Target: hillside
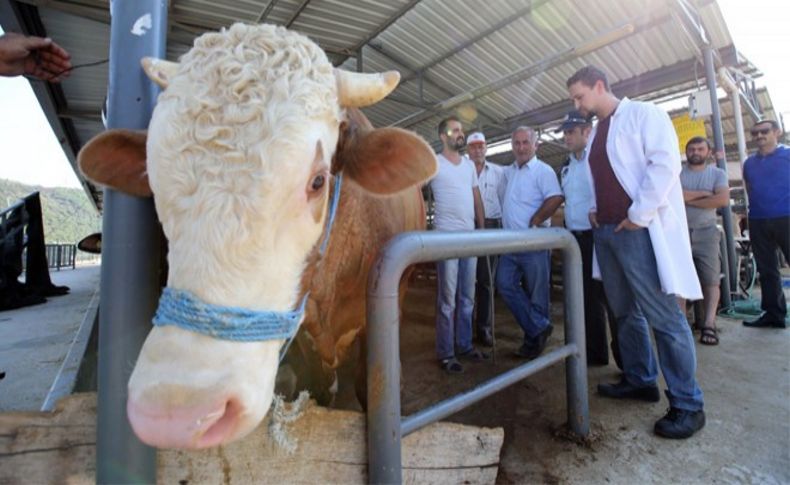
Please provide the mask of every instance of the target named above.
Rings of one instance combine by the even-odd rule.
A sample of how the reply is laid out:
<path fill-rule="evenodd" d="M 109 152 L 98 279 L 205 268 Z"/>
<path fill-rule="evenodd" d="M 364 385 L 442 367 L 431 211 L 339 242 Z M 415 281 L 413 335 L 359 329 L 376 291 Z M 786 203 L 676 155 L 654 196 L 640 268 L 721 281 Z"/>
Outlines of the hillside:
<path fill-rule="evenodd" d="M 93 207 L 84 191 L 80 189 L 66 188 L 49 188 L 27 185 L 12 181 L 0 179 L 0 211 L 33 192 L 39 191 L 41 199 L 46 243 L 75 243 L 87 235 L 100 230 L 101 224 L 101 218 Z"/>

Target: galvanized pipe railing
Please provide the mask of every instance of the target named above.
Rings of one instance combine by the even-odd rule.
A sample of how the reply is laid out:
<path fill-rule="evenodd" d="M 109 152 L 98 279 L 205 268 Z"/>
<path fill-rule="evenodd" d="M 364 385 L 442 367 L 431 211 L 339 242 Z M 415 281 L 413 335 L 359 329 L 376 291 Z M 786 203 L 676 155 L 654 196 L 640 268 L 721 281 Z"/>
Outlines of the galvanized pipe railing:
<path fill-rule="evenodd" d="M 499 230 L 448 232 L 428 231 L 402 233 L 389 242 L 370 272 L 368 286 L 367 320 L 368 410 L 367 414 L 369 474 L 369 483 L 398 483 L 402 482 L 401 465 L 401 437 L 422 427 L 450 415 L 555 363 L 566 359 L 567 410 L 569 427 L 576 435 L 585 436 L 589 433 L 589 423 L 584 326 L 581 253 L 574 237 L 565 229 L 548 228 L 517 231 Z M 544 249 L 560 249 L 563 253 L 563 276 L 565 307 L 565 345 L 551 351 L 537 359 L 510 370 L 464 393 L 457 395 L 401 420 L 399 342 L 399 283 L 406 268 L 414 263 L 495 254 L 512 253 Z"/>

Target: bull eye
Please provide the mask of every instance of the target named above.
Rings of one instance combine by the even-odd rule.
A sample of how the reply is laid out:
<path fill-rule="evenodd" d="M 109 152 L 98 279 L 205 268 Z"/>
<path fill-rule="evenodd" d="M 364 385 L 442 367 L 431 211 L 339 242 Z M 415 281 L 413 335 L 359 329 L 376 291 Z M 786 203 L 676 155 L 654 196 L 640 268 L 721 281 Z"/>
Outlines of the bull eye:
<path fill-rule="evenodd" d="M 325 175 L 322 172 L 321 174 L 317 174 L 313 179 L 311 183 L 311 191 L 318 191 L 325 185 L 326 179 Z"/>

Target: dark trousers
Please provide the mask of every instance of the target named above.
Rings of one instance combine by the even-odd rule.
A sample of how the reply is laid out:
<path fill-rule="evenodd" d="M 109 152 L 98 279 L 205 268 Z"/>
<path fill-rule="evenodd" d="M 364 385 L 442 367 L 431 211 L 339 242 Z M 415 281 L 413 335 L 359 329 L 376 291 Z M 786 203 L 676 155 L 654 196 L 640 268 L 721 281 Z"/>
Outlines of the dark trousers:
<path fill-rule="evenodd" d="M 593 244 L 593 230 L 585 231 L 571 231 L 578 242 L 581 251 L 583 268 L 583 278 L 586 346 L 587 360 L 588 364 L 599 365 L 606 365 L 609 361 L 609 356 L 606 327 L 608 322 L 611 337 L 611 350 L 618 368 L 622 368 L 618 338 L 617 321 L 607 302 L 602 282 L 592 278 Z"/>
<path fill-rule="evenodd" d="M 476 304 L 475 317 L 475 324 L 477 336 L 484 332 L 491 332 L 492 323 L 491 312 L 493 301 L 493 290 L 496 279 L 495 274 L 498 258 L 496 255 L 480 256 L 477 261 L 475 295 Z M 486 218 L 485 223 L 485 229 L 496 229 L 501 228 L 501 219 L 492 219 Z"/>
<path fill-rule="evenodd" d="M 782 288 L 782 283 L 777 252 L 777 248 L 782 251 L 786 260 L 790 262 L 790 216 L 776 218 L 764 219 L 749 219 L 750 238 L 757 266 L 762 295 L 761 308 L 771 320 L 783 322 L 787 313 L 785 297 Z"/>

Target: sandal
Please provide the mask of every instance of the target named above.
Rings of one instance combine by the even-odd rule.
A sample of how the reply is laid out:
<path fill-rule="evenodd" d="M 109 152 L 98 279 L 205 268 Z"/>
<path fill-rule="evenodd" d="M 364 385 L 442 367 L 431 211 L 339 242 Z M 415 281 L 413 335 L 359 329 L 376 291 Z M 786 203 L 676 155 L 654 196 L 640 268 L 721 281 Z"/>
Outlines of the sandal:
<path fill-rule="evenodd" d="M 463 372 L 463 367 L 458 360 L 453 357 L 451 358 L 444 359 L 440 361 L 440 366 L 446 373 L 451 374 L 459 374 Z"/>
<path fill-rule="evenodd" d="M 713 327 L 708 327 L 706 326 L 701 328 L 701 334 L 699 340 L 701 344 L 714 346 L 719 344 L 719 338 L 717 333 L 717 329 Z"/>

